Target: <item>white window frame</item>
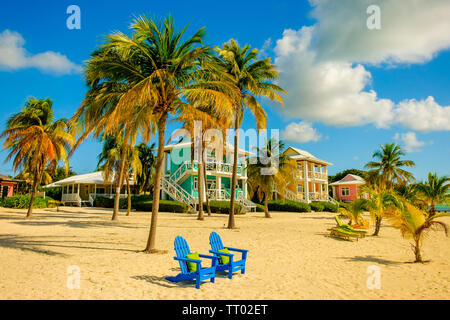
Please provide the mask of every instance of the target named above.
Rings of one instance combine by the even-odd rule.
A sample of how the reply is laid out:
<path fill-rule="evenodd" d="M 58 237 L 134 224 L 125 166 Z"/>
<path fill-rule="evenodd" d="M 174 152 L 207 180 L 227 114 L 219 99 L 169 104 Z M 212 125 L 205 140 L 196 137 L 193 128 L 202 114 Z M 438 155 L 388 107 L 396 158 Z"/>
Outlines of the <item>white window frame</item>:
<path fill-rule="evenodd" d="M 341 192 L 341 196 L 350 196 L 350 187 L 342 187 L 340 188 Z M 345 190 L 345 194 L 344 192 Z"/>

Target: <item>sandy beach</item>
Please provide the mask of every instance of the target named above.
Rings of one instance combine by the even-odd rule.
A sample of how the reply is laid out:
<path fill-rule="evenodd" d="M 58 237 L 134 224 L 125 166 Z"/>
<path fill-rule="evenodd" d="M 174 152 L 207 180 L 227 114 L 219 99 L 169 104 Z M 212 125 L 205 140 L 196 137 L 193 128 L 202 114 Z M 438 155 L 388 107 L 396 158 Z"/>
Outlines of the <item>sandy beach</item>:
<path fill-rule="evenodd" d="M 423 258 L 430 261 L 424 264 L 414 264 L 412 250 L 408 241 L 401 238 L 399 231 L 383 224 L 379 238 L 367 237 L 357 242 L 343 241 L 328 237 L 327 229 L 335 225 L 332 213 L 272 213 L 273 219 L 264 219 L 262 213 L 253 213 L 237 217 L 238 230 L 224 229 L 227 219 L 226 215 L 214 215 L 198 222 L 194 215 L 165 213 L 160 213 L 157 237 L 158 248 L 168 250 L 167 254 L 148 255 L 138 251 L 145 247 L 150 223 L 150 213 L 134 212 L 127 218 L 122 212 L 119 222 L 110 222 L 110 209 L 64 208 L 57 212 L 53 210 L 35 210 L 35 218 L 25 220 L 25 210 L 0 209 L 0 299 L 253 299 L 448 299 L 450 291 L 450 243 L 442 231 L 430 233 L 423 244 Z M 206 282 L 197 291 L 192 283 L 170 283 L 163 278 L 179 273 L 178 263 L 174 261 L 173 240 L 178 235 L 182 235 L 188 242 L 192 251 L 208 254 L 209 246 L 208 238 L 211 231 L 219 232 L 226 246 L 248 249 L 247 274 L 237 274 L 230 281 L 225 274 L 219 273 L 214 284 Z M 367 288 L 368 271 L 369 266 L 378 266 L 381 273 L 381 289 Z M 80 289 L 68 289 L 68 266 L 78 266 L 81 273 Z M 442 221 L 450 224 L 450 216 Z"/>

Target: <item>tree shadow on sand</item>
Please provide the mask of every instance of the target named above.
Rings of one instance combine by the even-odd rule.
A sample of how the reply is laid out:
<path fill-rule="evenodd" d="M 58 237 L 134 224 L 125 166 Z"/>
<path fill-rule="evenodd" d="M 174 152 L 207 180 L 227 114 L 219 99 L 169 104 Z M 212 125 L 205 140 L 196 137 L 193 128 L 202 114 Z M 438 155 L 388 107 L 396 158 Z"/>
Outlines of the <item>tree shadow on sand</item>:
<path fill-rule="evenodd" d="M 65 221 L 47 221 L 39 219 L 34 219 L 36 220 L 30 219 L 32 220 L 16 221 L 11 222 L 18 225 L 35 226 L 64 226 L 72 228 L 78 228 L 107 227 L 124 228 L 133 229 L 142 228 L 146 228 L 144 226 L 132 223 L 128 223 L 113 221 L 77 221 L 73 220 Z"/>
<path fill-rule="evenodd" d="M 367 256 L 344 257 L 337 257 L 340 259 L 344 259 L 351 262 L 368 262 L 380 264 L 385 265 L 397 265 L 404 264 L 404 262 L 393 261 L 389 260 L 383 259 L 369 255 L 365 255 Z"/>
<path fill-rule="evenodd" d="M 47 249 L 46 247 L 63 248 L 89 249 L 94 250 L 113 251 L 136 252 L 136 250 L 91 246 L 94 244 L 98 244 L 116 246 L 117 242 L 99 242 L 91 241 L 61 240 L 53 240 L 50 238 L 68 238 L 73 239 L 73 237 L 63 237 L 59 236 L 55 237 L 49 236 L 27 237 L 13 234 L 8 234 L 6 235 L 0 235 L 0 247 L 9 248 L 53 256 L 69 257 L 69 255 L 59 252 Z M 34 238 L 46 238 L 48 239 L 38 240 Z M 90 244 L 88 246 L 80 245 L 84 243 Z"/>

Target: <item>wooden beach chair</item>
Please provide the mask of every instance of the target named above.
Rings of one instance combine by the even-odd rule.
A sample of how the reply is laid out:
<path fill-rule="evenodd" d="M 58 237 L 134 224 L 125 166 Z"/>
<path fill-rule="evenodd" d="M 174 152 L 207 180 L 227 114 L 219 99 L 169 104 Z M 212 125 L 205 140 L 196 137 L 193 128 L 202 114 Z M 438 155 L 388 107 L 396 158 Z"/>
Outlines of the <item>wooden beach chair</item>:
<path fill-rule="evenodd" d="M 215 256 L 220 257 L 222 261 L 219 260 L 219 263 L 216 270 L 221 271 L 228 271 L 228 278 L 232 280 L 233 273 L 240 270 L 241 274 L 245 274 L 245 269 L 248 250 L 240 249 L 229 247 L 224 247 L 222 241 L 220 237 L 216 232 L 211 232 L 209 239 L 211 248 L 210 252 L 214 254 Z M 228 251 L 240 252 L 242 255 L 241 260 L 235 260 L 234 254 L 230 253 Z M 226 258 L 229 260 L 223 263 Z M 228 252 L 222 252 L 227 250 Z"/>
<path fill-rule="evenodd" d="M 201 266 L 202 261 L 197 259 L 190 259 L 185 257 L 191 254 L 190 249 L 185 239 L 181 236 L 177 236 L 174 243 L 174 247 L 176 254 L 174 260 L 178 261 L 181 269 L 181 273 L 174 277 L 166 277 L 166 280 L 173 282 L 178 282 L 192 280 L 196 279 L 196 289 L 200 289 L 201 280 L 202 281 L 210 279 L 213 284 L 215 281 L 215 277 L 216 267 L 218 263 L 218 257 L 209 255 L 199 254 L 199 258 L 204 258 L 211 259 L 212 261 L 211 267 L 205 268 Z M 194 272 L 190 272 L 188 265 L 188 263 L 195 263 L 196 267 Z"/>

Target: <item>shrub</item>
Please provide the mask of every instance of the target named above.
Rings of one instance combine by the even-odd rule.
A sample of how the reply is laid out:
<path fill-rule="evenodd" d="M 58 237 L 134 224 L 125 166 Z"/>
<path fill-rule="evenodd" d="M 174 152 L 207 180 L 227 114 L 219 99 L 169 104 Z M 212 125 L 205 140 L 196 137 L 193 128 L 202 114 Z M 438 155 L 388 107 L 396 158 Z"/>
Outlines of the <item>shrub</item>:
<path fill-rule="evenodd" d="M 230 201 L 222 201 L 212 200 L 214 201 L 210 201 L 210 205 L 211 211 L 212 213 L 225 214 L 229 214 L 230 206 Z M 241 214 L 245 214 L 244 209 L 239 203 L 235 203 L 235 214 L 237 215 Z M 205 212 L 206 210 L 206 203 L 203 203 L 203 206 Z"/>
<path fill-rule="evenodd" d="M 187 213 L 189 209 L 189 205 L 176 201 L 164 200 L 160 200 L 159 207 L 159 211 L 162 212 L 186 213 Z M 147 212 L 151 212 L 152 211 L 153 201 L 142 201 L 134 204 L 136 210 L 141 211 Z"/>
<path fill-rule="evenodd" d="M 347 210 L 351 209 L 350 208 L 350 203 L 348 203 L 340 201 L 339 203 L 339 207 L 341 207 Z"/>
<path fill-rule="evenodd" d="M 310 205 L 306 203 L 293 201 L 289 200 L 270 200 L 268 204 L 269 210 L 272 211 L 296 212 L 309 212 L 312 210 L 311 209 Z"/>
<path fill-rule="evenodd" d="M 323 212 L 324 210 L 324 204 L 322 202 L 314 201 L 315 202 L 311 202 L 310 205 L 311 209 L 316 212 Z"/>
<path fill-rule="evenodd" d="M 265 209 L 264 205 L 260 205 L 262 204 L 255 203 L 256 207 L 256 212 L 264 212 Z"/>
<path fill-rule="evenodd" d="M 109 208 L 113 208 L 114 206 L 114 198 L 96 197 L 94 200 L 94 207 Z M 131 197 L 131 207 L 136 210 L 136 204 L 141 202 L 145 202 L 152 201 L 152 197 L 148 195 L 137 195 Z M 119 199 L 119 208 L 122 209 L 127 209 L 128 205 L 128 197 L 124 198 Z"/>
<path fill-rule="evenodd" d="M 15 195 L 15 196 L 4 198 L 1 205 L 6 208 L 22 209 L 26 209 L 29 208 L 30 203 L 31 199 L 31 196 L 27 195 Z M 48 202 L 54 200 L 50 197 L 47 197 L 44 199 L 40 197 L 36 197 L 33 204 L 33 208 L 47 208 L 48 206 Z"/>
<path fill-rule="evenodd" d="M 339 206 L 330 202 L 322 202 L 322 203 L 324 207 L 323 211 L 327 212 L 331 212 L 336 213 L 338 212 Z"/>

